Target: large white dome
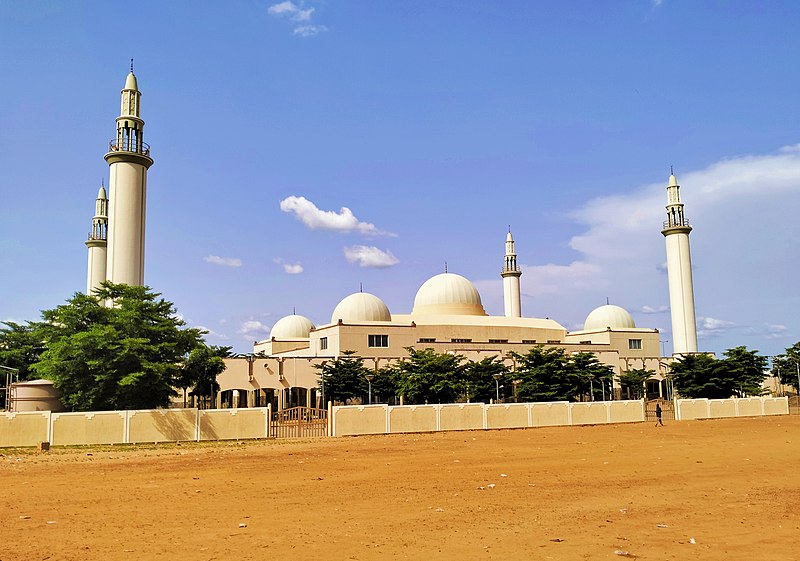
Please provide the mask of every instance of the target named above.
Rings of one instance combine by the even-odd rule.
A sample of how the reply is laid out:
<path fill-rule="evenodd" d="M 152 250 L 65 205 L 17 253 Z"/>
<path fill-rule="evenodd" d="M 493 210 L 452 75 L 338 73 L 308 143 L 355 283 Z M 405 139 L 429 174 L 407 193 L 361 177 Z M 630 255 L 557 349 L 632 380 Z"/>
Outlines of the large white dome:
<path fill-rule="evenodd" d="M 270 338 L 281 340 L 292 339 L 301 339 L 308 338 L 311 330 L 315 328 L 311 320 L 301 315 L 289 315 L 278 320 L 273 326 L 270 332 Z"/>
<path fill-rule="evenodd" d="M 451 273 L 444 273 L 435 276 L 426 281 L 419 289 L 414 300 L 413 314 L 464 315 L 473 315 L 486 316 L 487 314 L 482 305 L 480 294 L 471 282 L 463 276 Z"/>
<path fill-rule="evenodd" d="M 612 305 L 603 305 L 592 311 L 587 317 L 584 324 L 584 330 L 607 329 L 605 328 L 617 329 L 636 328 L 633 317 L 624 309 L 618 306 Z"/>
<path fill-rule="evenodd" d="M 356 322 L 391 321 L 391 315 L 387 306 L 381 299 L 370 293 L 359 292 L 350 295 L 345 298 L 337 305 L 332 314 L 331 319 L 331 323 L 336 323 L 340 320 L 346 323 L 351 322 Z"/>

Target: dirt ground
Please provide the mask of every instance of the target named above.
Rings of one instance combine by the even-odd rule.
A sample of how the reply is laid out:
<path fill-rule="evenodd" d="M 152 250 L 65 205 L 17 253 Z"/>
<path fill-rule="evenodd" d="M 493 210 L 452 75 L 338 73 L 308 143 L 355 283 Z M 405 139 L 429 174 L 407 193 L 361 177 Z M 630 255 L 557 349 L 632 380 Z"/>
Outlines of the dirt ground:
<path fill-rule="evenodd" d="M 648 424 L 417 434 L 296 441 L 57 449 L 45 453 L 0 449 L 0 560 L 132 560 L 391 559 L 607 559 L 800 560 L 800 416 L 669 423 L 661 429 Z"/>

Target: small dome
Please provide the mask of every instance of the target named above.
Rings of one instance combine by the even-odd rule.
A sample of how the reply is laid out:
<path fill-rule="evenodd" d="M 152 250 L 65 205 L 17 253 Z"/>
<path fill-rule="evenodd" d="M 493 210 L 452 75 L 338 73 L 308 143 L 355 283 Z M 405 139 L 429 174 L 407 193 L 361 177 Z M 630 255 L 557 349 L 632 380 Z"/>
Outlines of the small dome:
<path fill-rule="evenodd" d="M 584 326 L 584 330 L 607 329 L 605 328 L 617 329 L 636 328 L 635 323 L 631 315 L 624 309 L 618 306 L 612 305 L 604 305 L 595 309 L 587 316 Z"/>
<path fill-rule="evenodd" d="M 419 289 L 414 300 L 413 314 L 464 315 L 473 315 L 486 316 L 487 314 L 483 308 L 480 295 L 472 283 L 464 277 L 453 273 L 444 273 L 435 276 L 426 281 Z"/>
<path fill-rule="evenodd" d="M 137 80 L 132 70 L 127 76 L 124 88 L 126 90 L 137 90 L 138 92 L 138 87 Z"/>
<path fill-rule="evenodd" d="M 273 326 L 270 332 L 270 338 L 274 338 L 279 340 L 294 339 L 304 339 L 309 337 L 310 332 L 314 327 L 313 323 L 307 318 L 301 315 L 289 315 L 278 320 Z"/>
<path fill-rule="evenodd" d="M 107 200 L 107 195 L 104 186 L 101 186 L 99 189 L 97 199 Z"/>
<path fill-rule="evenodd" d="M 674 174 L 671 174 L 669 178 L 669 181 L 668 186 L 675 186 L 677 187 L 678 185 L 676 177 Z"/>
<path fill-rule="evenodd" d="M 391 321 L 391 315 L 387 306 L 381 299 L 370 293 L 359 292 L 350 295 L 345 298 L 337 305 L 332 314 L 331 323 L 337 323 L 340 319 L 344 322 L 356 322 Z"/>

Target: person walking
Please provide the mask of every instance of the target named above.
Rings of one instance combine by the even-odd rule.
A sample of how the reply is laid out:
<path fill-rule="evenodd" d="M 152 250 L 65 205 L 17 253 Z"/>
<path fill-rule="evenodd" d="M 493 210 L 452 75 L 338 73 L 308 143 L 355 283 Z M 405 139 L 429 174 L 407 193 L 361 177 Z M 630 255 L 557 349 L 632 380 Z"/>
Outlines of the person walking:
<path fill-rule="evenodd" d="M 660 403 L 657 403 L 656 406 L 655 412 L 657 419 L 657 421 L 655 425 L 657 428 L 660 424 L 660 426 L 665 426 L 663 425 L 662 416 L 662 410 L 660 406 Z"/>

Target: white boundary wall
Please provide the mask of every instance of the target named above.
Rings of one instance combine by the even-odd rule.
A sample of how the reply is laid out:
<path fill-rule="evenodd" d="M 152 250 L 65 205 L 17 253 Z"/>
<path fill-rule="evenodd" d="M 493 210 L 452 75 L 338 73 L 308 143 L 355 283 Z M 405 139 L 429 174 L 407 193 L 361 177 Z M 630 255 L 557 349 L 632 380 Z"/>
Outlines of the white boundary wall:
<path fill-rule="evenodd" d="M 456 430 L 489 429 L 641 422 L 645 420 L 644 402 L 640 400 L 629 401 L 520 403 L 486 405 L 481 403 L 457 404 L 388 406 L 384 405 L 334 406 L 329 417 L 331 436 L 339 436 Z M 675 400 L 676 420 L 781 415 L 789 414 L 788 398 L 753 397 L 749 398 Z"/>
<path fill-rule="evenodd" d="M 711 399 L 702 398 L 694 399 L 677 399 L 675 403 L 675 420 L 709 419 L 739 417 L 785 415 L 789 415 L 788 397 L 750 397 L 748 398 Z"/>
<path fill-rule="evenodd" d="M 0 413 L 0 447 L 35 446 L 41 442 L 48 442 L 55 445 L 116 444 L 213 440 L 230 440 L 267 438 L 270 433 L 271 406 L 264 408 L 251 408 L 208 410 L 188 409 L 168 409 L 66 413 L 34 412 Z"/>
<path fill-rule="evenodd" d="M 627 401 L 583 402 L 577 403 L 561 402 L 496 404 L 488 405 L 482 403 L 390 406 L 386 405 L 336 406 L 332 408 L 331 436 L 416 432 L 429 432 L 459 430 L 518 428 L 635 422 L 645 421 L 644 401 L 640 400 Z"/>

